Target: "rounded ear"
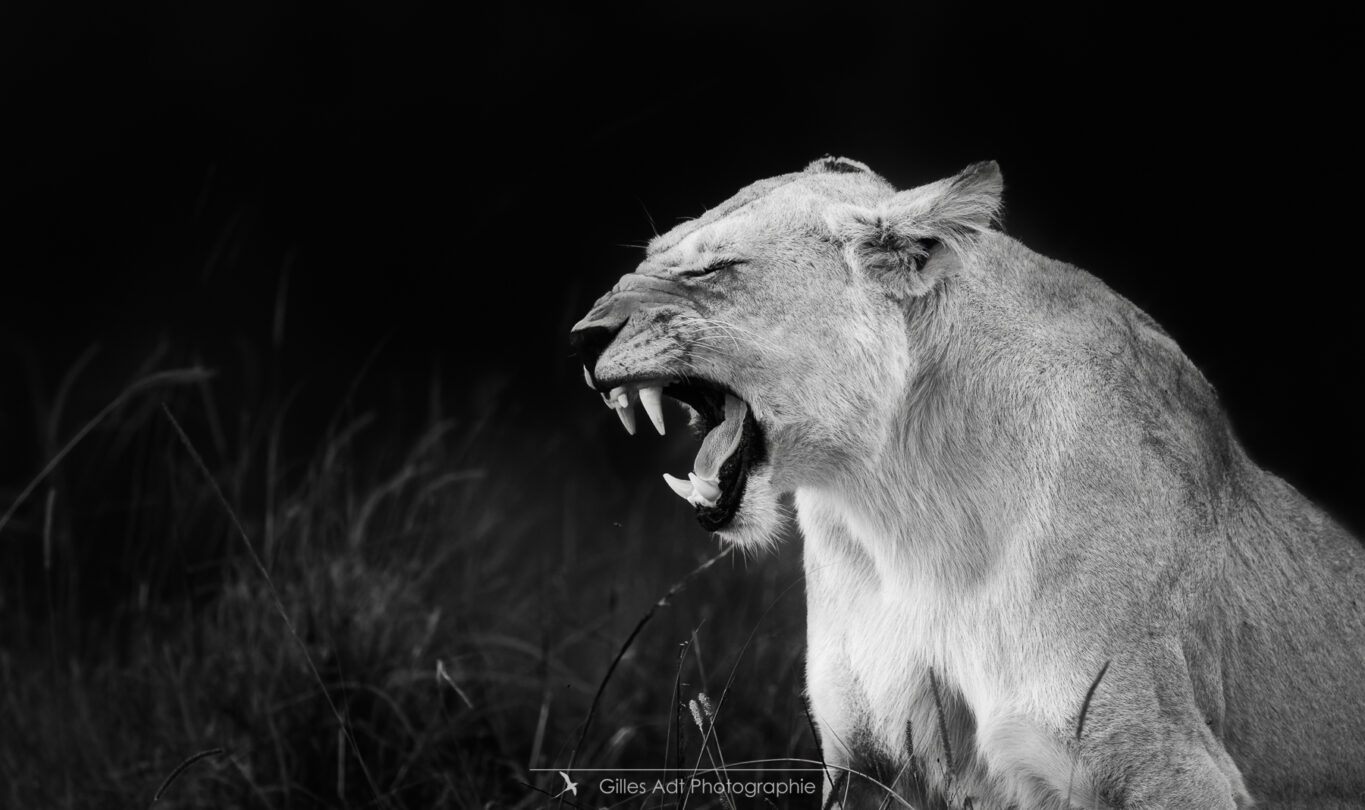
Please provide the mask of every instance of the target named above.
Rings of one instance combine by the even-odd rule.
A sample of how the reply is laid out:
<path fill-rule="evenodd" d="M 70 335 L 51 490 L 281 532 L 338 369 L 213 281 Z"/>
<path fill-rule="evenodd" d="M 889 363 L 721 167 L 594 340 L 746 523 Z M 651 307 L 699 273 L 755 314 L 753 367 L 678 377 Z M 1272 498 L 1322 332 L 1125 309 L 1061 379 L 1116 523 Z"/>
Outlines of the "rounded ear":
<path fill-rule="evenodd" d="M 837 242 L 842 245 L 846 263 L 856 272 L 864 273 L 882 285 L 896 299 L 918 298 L 932 290 L 937 280 L 936 274 L 925 273 L 932 251 L 940 244 L 932 237 L 902 231 L 884 210 L 841 204 L 830 207 L 826 213 L 826 220 Z"/>
<path fill-rule="evenodd" d="M 894 297 L 899 299 L 919 297 L 933 290 L 955 263 L 930 259 L 945 249 L 961 259 L 982 232 L 988 230 L 1000 214 L 1003 183 L 997 163 L 990 161 L 970 165 L 956 176 L 898 193 L 874 209 L 845 204 L 833 205 L 826 212 L 825 219 L 835 239 L 842 245 L 849 266 L 880 281 Z"/>

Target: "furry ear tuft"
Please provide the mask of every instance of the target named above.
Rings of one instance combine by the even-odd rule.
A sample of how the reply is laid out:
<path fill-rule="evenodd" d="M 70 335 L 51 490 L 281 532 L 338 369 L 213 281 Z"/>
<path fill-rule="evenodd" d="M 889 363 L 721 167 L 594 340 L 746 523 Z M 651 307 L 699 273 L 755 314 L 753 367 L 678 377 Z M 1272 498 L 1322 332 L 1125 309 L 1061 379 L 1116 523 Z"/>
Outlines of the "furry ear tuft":
<path fill-rule="evenodd" d="M 925 276 L 923 271 L 938 241 L 926 235 L 920 237 L 903 231 L 882 211 L 876 211 L 851 205 L 837 205 L 827 212 L 827 218 L 837 241 L 843 245 L 845 260 L 854 270 L 865 273 L 879 282 L 898 299 L 918 297 L 930 291 L 934 280 Z"/>
<path fill-rule="evenodd" d="M 949 262 L 929 262 L 932 255 L 941 247 L 962 258 L 981 233 L 989 229 L 1000 215 L 1003 181 L 997 163 L 990 161 L 973 164 L 953 177 L 898 193 L 874 210 L 846 204 L 831 206 L 825 218 L 835 238 L 843 245 L 847 262 L 853 269 L 863 271 L 882 282 L 893 296 L 906 299 L 921 296 L 932 290 L 948 269 Z"/>

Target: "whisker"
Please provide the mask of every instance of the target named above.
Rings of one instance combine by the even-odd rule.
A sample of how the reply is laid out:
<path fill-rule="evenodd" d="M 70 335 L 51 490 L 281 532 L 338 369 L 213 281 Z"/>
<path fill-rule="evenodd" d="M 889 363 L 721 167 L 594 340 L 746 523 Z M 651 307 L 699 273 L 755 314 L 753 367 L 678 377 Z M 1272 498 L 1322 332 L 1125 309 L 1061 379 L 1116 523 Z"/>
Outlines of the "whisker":
<path fill-rule="evenodd" d="M 735 343 L 737 349 L 740 344 L 740 337 L 757 344 L 762 348 L 778 353 L 783 353 L 783 348 L 770 338 L 755 331 L 732 323 L 708 318 L 690 317 L 683 320 L 686 325 L 699 329 L 704 335 L 708 329 L 729 336 Z"/>

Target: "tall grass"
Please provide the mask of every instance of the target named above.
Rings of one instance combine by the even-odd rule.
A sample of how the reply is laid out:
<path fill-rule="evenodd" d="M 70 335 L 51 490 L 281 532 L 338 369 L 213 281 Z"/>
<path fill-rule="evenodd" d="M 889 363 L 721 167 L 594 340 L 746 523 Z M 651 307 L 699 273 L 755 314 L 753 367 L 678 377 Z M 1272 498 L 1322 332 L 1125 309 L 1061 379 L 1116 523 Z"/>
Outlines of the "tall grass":
<path fill-rule="evenodd" d="M 163 352 L 110 392 L 84 390 L 80 370 L 67 375 L 42 410 L 34 477 L 0 492 L 0 509 L 14 504 L 0 542 L 0 806 L 26 807 L 206 807 L 418 807 L 553 806 L 566 768 L 669 768 L 684 775 L 699 763 L 818 756 L 801 698 L 802 596 L 795 548 L 755 565 L 728 556 L 669 591 L 717 550 L 656 478 L 657 446 L 619 462 L 617 426 L 576 388 L 564 391 L 564 416 L 549 421 L 521 411 L 492 378 L 451 393 L 427 382 L 420 421 L 407 409 L 366 408 L 365 381 L 338 392 L 328 418 L 307 419 L 279 380 L 248 395 L 204 374 L 140 383 L 169 365 Z M 686 716 L 702 692 L 715 701 L 703 728 Z M 683 797 L 648 796 L 625 806 L 681 805 Z M 697 795 L 686 806 L 728 806 L 735 797 Z M 184 427 L 183 443 L 162 408 Z"/>

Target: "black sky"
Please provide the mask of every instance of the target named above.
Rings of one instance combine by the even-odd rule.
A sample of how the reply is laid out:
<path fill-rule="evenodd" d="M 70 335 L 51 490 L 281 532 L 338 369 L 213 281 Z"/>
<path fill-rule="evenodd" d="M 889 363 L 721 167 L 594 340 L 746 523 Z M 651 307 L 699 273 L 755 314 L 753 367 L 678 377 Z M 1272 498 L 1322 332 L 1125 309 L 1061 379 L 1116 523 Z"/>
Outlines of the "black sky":
<path fill-rule="evenodd" d="M 159 335 L 211 361 L 270 344 L 278 292 L 288 289 L 284 336 L 291 374 L 346 377 L 386 337 L 381 362 L 398 374 L 426 375 L 434 359 L 451 380 L 499 374 L 547 401 L 526 418 L 549 419 L 556 398 L 579 396 L 563 333 L 597 293 L 638 259 L 630 245 L 721 200 L 749 180 L 797 168 L 825 152 L 858 158 L 903 187 L 933 180 L 978 159 L 998 159 L 1006 176 L 1007 229 L 1036 250 L 1086 267 L 1158 318 L 1219 388 L 1254 455 L 1360 526 L 1362 432 L 1355 391 L 1363 348 L 1359 259 L 1362 34 L 1359 13 L 1298 7 L 1218 17 L 1146 10 L 1072 13 L 898 5 L 892 13 L 861 4 L 734 6 L 710 3 L 591 9 L 506 3 L 472 11 L 447 3 L 18 5 L 0 9 L 0 88 L 8 143 L 0 177 L 5 369 L 25 355 L 50 380 L 95 339 L 109 356 L 140 351 Z M 24 398 L 13 386 L 4 398 L 0 436 L 13 440 Z"/>

